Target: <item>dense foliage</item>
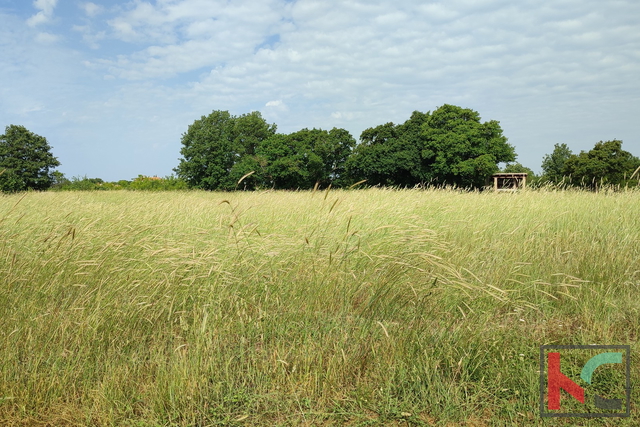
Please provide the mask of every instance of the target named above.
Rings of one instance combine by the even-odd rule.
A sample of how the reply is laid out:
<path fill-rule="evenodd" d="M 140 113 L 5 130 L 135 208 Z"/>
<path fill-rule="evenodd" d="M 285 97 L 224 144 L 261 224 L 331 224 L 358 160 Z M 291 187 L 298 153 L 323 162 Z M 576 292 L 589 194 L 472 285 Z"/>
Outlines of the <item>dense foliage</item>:
<path fill-rule="evenodd" d="M 307 189 L 316 186 L 345 186 L 365 180 L 370 185 L 411 187 L 418 184 L 451 185 L 470 188 L 482 187 L 493 173 L 498 172 L 498 163 L 516 160 L 514 148 L 507 142 L 497 121 L 481 122 L 478 112 L 450 105 L 444 105 L 432 113 L 414 112 L 406 122 L 398 125 L 387 123 L 364 131 L 357 146 L 354 138 L 345 129 L 305 129 L 289 134 L 277 134 L 275 125 L 270 125 L 256 112 L 235 118 L 226 111 L 214 111 L 208 116 L 195 121 L 183 136 L 180 164 L 176 169 L 178 176 L 186 181 L 190 187 L 215 190 L 270 188 L 285 189 Z M 251 127 L 242 122 L 251 119 Z"/>
<path fill-rule="evenodd" d="M 181 153 L 183 157 L 175 170 L 179 177 L 185 180 L 191 188 L 196 188 L 208 190 L 233 189 L 240 178 L 256 166 L 255 152 L 259 144 L 275 134 L 276 128 L 275 124 L 271 125 L 264 120 L 259 112 L 254 112 L 237 117 L 232 115 L 227 111 L 213 111 L 210 115 L 204 116 L 189 126 L 188 130 L 183 136 Z"/>
<path fill-rule="evenodd" d="M 507 138 L 503 136 L 499 122 L 492 120 L 481 124 L 479 114 L 472 110 L 449 105 L 444 105 L 432 113 L 423 126 L 424 145 L 421 153 L 427 174 L 425 178 L 430 181 L 440 184 L 455 185 L 465 187 L 479 187 L 484 186 L 491 175 L 499 171 L 498 163 L 514 161 L 516 157 L 514 147 L 507 143 Z"/>
<path fill-rule="evenodd" d="M 390 123 L 367 129 L 361 134 L 360 143 L 355 149 L 353 154 L 348 160 L 346 166 L 349 175 L 354 182 L 366 179 L 368 184 L 373 185 L 413 186 L 426 180 L 421 154 L 421 148 L 423 144 L 422 132 L 429 115 L 417 111 L 412 114 L 411 118 L 401 125 Z"/>
<path fill-rule="evenodd" d="M 544 156 L 542 164 L 543 175 L 543 179 L 548 182 L 554 183 L 558 183 L 562 181 L 565 175 L 565 163 L 573 154 L 569 147 L 565 144 L 555 144 L 553 152 Z"/>
<path fill-rule="evenodd" d="M 544 157 L 542 165 L 543 172 L 542 181 L 556 184 L 560 183 L 564 185 L 581 187 L 595 190 L 603 185 L 612 186 L 634 186 L 638 184 L 638 168 L 640 168 L 640 159 L 634 156 L 629 152 L 622 149 L 622 141 L 618 140 L 602 141 L 595 144 L 594 148 L 589 151 L 584 151 L 574 155 L 566 144 L 556 144 L 553 153 Z"/>
<path fill-rule="evenodd" d="M 100 178 L 76 177 L 69 179 L 65 178 L 63 174 L 58 174 L 56 182 L 51 188 L 57 191 L 84 191 L 125 190 L 159 191 L 186 190 L 188 187 L 186 182 L 174 176 L 168 176 L 163 178 L 140 175 L 132 180 L 122 180 L 115 182 L 106 182 Z"/>
<path fill-rule="evenodd" d="M 0 135 L 0 192 L 16 192 L 30 190 L 47 190 L 54 182 L 53 169 L 61 164 L 51 153 L 51 148 L 47 142 L 46 138 L 29 131 L 24 126 L 10 125 L 5 128 L 5 134 Z"/>
<path fill-rule="evenodd" d="M 226 111 L 213 111 L 210 115 L 195 121 L 183 136 L 180 163 L 175 170 L 180 178 L 186 181 L 190 187 L 211 190 L 222 190 L 268 188 L 292 189 L 301 188 L 310 188 L 316 185 L 341 185 L 344 181 L 344 165 L 356 141 L 346 130 L 335 128 L 329 131 L 318 129 L 304 129 L 291 134 L 276 134 L 276 124 L 268 124 L 258 111 L 237 117 Z"/>
<path fill-rule="evenodd" d="M 53 189 L 58 190 L 174 190 L 193 189 L 216 190 L 301 189 L 353 186 L 364 182 L 368 186 L 419 187 L 430 186 L 476 189 L 489 185 L 491 175 L 498 172 L 527 172 L 529 184 L 580 187 L 595 190 L 604 185 L 620 188 L 640 185 L 640 159 L 622 149 L 622 140 L 599 141 L 592 150 L 575 155 L 566 144 L 555 144 L 553 152 L 544 156 L 541 176 L 537 176 L 532 170 L 517 162 L 515 150 L 505 137 L 498 121 L 482 122 L 478 111 L 446 104 L 431 112 L 414 111 L 408 120 L 401 124 L 387 123 L 363 130 L 358 144 L 348 130 L 337 128 L 327 130 L 306 128 L 289 134 L 277 133 L 275 124 L 270 124 L 256 111 L 238 116 L 231 115 L 228 111 L 216 110 L 194 122 L 182 136 L 179 164 L 174 170 L 177 175 L 163 178 L 140 176 L 130 181 L 106 182 L 99 178 L 76 177 L 68 179 L 60 172 L 52 170 L 59 164 L 45 138 L 29 131 L 22 126 L 9 125 L 0 137 L 0 192 Z"/>
<path fill-rule="evenodd" d="M 629 152 L 621 149 L 622 141 L 616 140 L 611 141 L 601 142 L 596 143 L 594 148 L 587 152 L 583 151 L 578 155 L 574 155 L 567 159 L 564 166 L 566 175 L 571 176 L 573 182 L 579 185 L 595 189 L 599 186 L 604 184 L 613 185 L 626 185 L 634 172 L 640 165 L 640 160 Z"/>
<path fill-rule="evenodd" d="M 354 179 L 367 179 L 370 184 L 413 186 L 420 183 L 439 185 L 451 185 L 470 188 L 482 187 L 493 173 L 499 172 L 498 163 L 516 160 L 514 148 L 507 142 L 497 121 L 481 123 L 479 114 L 472 110 L 450 105 L 444 105 L 432 113 L 414 112 L 409 120 L 401 125 L 387 124 L 365 130 L 361 137 L 361 143 L 347 163 L 349 171 Z"/>
<path fill-rule="evenodd" d="M 339 186 L 345 183 L 345 163 L 355 143 L 354 138 L 344 129 L 333 128 L 329 131 L 318 129 L 306 129 L 287 135 L 279 134 L 267 140 L 259 147 L 258 158 L 262 168 L 258 169 L 258 174 L 255 178 L 257 184 L 280 189 L 312 188 L 317 184 L 325 187 L 330 184 Z"/>

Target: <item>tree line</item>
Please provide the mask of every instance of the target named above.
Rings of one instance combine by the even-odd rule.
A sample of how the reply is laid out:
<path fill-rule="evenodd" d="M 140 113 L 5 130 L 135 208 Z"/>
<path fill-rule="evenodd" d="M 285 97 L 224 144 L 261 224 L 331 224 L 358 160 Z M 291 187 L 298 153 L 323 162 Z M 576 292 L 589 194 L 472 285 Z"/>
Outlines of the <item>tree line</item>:
<path fill-rule="evenodd" d="M 640 159 L 629 152 L 622 149 L 622 141 L 618 140 L 596 142 L 593 149 L 574 154 L 566 144 L 555 144 L 553 152 L 544 156 L 542 164 L 543 174 L 540 180 L 542 184 L 547 183 L 584 187 L 595 190 L 604 185 L 615 186 L 638 186 L 640 182 Z"/>
<path fill-rule="evenodd" d="M 452 186 L 473 189 L 485 187 L 495 172 L 527 172 L 535 185 L 560 185 L 596 189 L 601 185 L 636 186 L 640 183 L 640 159 L 622 149 L 622 141 L 614 140 L 596 143 L 592 150 L 573 154 L 566 144 L 556 144 L 552 153 L 544 156 L 542 164 L 543 173 L 539 178 L 529 169 L 516 162 L 515 150 L 505 137 L 498 121 L 482 122 L 477 111 L 446 104 L 431 112 L 414 111 L 403 124 L 386 123 L 363 131 L 358 142 L 346 129 L 303 129 L 289 134 L 277 133 L 277 125 L 268 123 L 257 111 L 235 117 L 227 111 L 217 110 L 194 121 L 182 136 L 179 162 L 174 171 L 176 175 L 163 178 L 139 176 L 131 181 L 105 182 L 99 178 L 68 178 L 54 169 L 61 165 L 45 138 L 29 131 L 22 126 L 10 125 L 0 137 L 0 192 L 55 189 L 62 190 L 169 190 L 194 189 L 213 190 L 306 189 L 322 187 L 350 187 L 360 183 L 376 186 L 410 187 L 421 186 Z M 499 163 L 507 165 L 499 170 Z"/>
<path fill-rule="evenodd" d="M 508 143 L 497 120 L 482 123 L 478 112 L 451 105 L 445 105 L 432 112 L 414 112 L 408 120 L 401 124 L 388 123 L 363 131 L 358 145 L 350 133 L 343 129 L 305 129 L 289 134 L 276 133 L 276 125 L 267 123 L 258 112 L 233 117 L 228 111 L 216 111 L 195 121 L 183 136 L 180 162 L 175 171 L 193 189 L 220 190 L 272 188 L 279 189 L 308 189 L 320 186 L 346 187 L 365 180 L 368 185 L 396 186 L 405 187 L 419 185 L 453 185 L 466 188 L 481 188 L 492 174 L 499 171 L 498 163 L 515 161 L 516 154 L 513 146 Z"/>

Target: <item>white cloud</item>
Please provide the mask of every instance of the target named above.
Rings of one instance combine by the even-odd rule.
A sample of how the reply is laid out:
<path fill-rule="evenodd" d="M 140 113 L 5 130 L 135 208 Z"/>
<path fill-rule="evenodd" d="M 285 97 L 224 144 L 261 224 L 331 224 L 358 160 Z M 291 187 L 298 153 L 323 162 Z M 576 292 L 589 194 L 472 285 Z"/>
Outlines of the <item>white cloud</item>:
<path fill-rule="evenodd" d="M 276 123 L 276 124 L 280 123 L 283 118 L 290 114 L 289 106 L 281 99 L 276 100 L 272 100 L 267 102 L 262 110 L 263 112 L 263 117 L 269 122 Z"/>
<path fill-rule="evenodd" d="M 57 35 L 45 32 L 41 32 L 36 35 L 35 39 L 38 43 L 47 44 L 54 44 L 61 38 Z"/>
<path fill-rule="evenodd" d="M 177 161 L 180 135 L 194 119 L 215 109 L 230 110 L 234 115 L 260 109 L 267 120 L 278 124 L 279 131 L 290 132 L 306 127 L 345 127 L 357 138 L 364 129 L 391 121 L 404 122 L 413 110 L 428 111 L 448 102 L 477 110 L 485 120 L 500 120 L 506 135 L 515 144 L 522 163 L 535 169 L 556 142 L 568 142 L 574 151 L 591 148 L 598 139 L 623 138 L 626 144 L 638 143 L 640 85 L 640 34 L 635 17 L 640 16 L 640 2 L 623 0 L 605 4 L 596 0 L 453 0 L 445 2 L 374 0 L 327 1 L 301 0 L 292 3 L 284 0 L 137 0 L 99 9 L 82 0 L 74 21 L 69 20 L 74 35 L 93 48 L 64 53 L 64 45 L 32 43 L 37 31 L 25 29 L 23 45 L 0 26 L 0 42 L 11 39 L 16 51 L 5 55 L 0 72 L 0 81 L 12 82 L 0 89 L 0 112 L 6 118 L 15 109 L 44 119 L 62 111 L 86 128 L 81 137 L 95 142 L 83 152 L 94 161 L 86 173 L 108 179 L 129 178 L 140 173 L 168 174 Z M 154 163 L 142 154 L 128 157 L 128 175 L 113 177 L 116 161 L 104 166 L 104 157 L 119 149 L 105 149 L 95 155 L 91 147 L 118 142 L 120 148 L 132 143 L 144 154 L 146 139 L 176 152 L 167 154 L 165 171 L 135 169 L 137 165 Z M 39 2 L 41 18 L 32 17 L 34 26 L 52 19 L 55 2 Z M 41 61 L 34 52 L 32 62 L 13 61 L 27 45 L 47 57 Z M 40 32 L 41 43 L 55 42 L 55 35 Z M 90 75 L 77 87 L 78 74 Z M 51 69 L 58 73 L 53 81 L 49 76 Z M 102 117 L 110 128 L 104 131 Z"/>
<path fill-rule="evenodd" d="M 32 3 L 35 8 L 40 10 L 38 13 L 32 16 L 27 20 L 27 24 L 31 27 L 34 27 L 41 24 L 49 22 L 52 18 L 53 14 L 53 11 L 57 4 L 57 0 L 36 0 Z"/>
<path fill-rule="evenodd" d="M 189 72 L 206 67 L 212 69 L 223 63 L 242 61 L 254 54 L 255 48 L 280 30 L 282 17 L 278 5 L 278 0 L 272 0 L 257 3 L 247 0 L 236 2 L 230 4 L 196 0 L 182 0 L 174 2 L 160 2 L 154 5 L 147 3 L 135 3 L 135 7 L 108 21 L 115 37 L 125 41 L 146 42 L 150 45 L 134 54 L 105 61 L 112 73 L 126 79 L 136 79 L 172 77 L 180 73 Z"/>
<path fill-rule="evenodd" d="M 30 113 L 42 111 L 45 108 L 41 105 L 36 105 L 32 106 L 28 106 L 21 109 L 19 113 L 21 115 L 26 115 Z"/>
<path fill-rule="evenodd" d="M 458 12 L 446 6 L 441 3 L 429 3 L 421 5 L 417 9 L 418 13 L 423 15 L 431 22 L 436 22 L 449 21 L 454 19 L 458 16 Z"/>
<path fill-rule="evenodd" d="M 332 113 L 331 112 L 331 117 L 339 120 L 343 119 L 347 120 L 351 120 L 355 118 L 354 114 L 350 112 L 343 112 L 337 111 Z"/>
<path fill-rule="evenodd" d="M 80 7 L 83 9 L 87 16 L 92 17 L 94 17 L 104 12 L 104 7 L 91 2 L 81 3 Z"/>
<path fill-rule="evenodd" d="M 78 32 L 82 34 L 83 41 L 92 49 L 99 49 L 100 46 L 99 42 L 105 39 L 106 33 L 103 31 L 94 32 L 90 25 L 74 25 L 71 30 Z"/>
<path fill-rule="evenodd" d="M 270 101 L 265 104 L 266 107 L 280 107 L 284 105 L 282 101 L 280 100 L 273 100 L 275 101 Z"/>

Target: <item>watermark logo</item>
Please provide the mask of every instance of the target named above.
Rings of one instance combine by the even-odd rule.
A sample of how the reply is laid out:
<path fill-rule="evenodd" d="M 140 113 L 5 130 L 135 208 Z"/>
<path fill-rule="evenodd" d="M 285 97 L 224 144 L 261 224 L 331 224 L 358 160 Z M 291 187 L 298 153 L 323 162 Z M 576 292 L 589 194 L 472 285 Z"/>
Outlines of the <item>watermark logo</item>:
<path fill-rule="evenodd" d="M 540 349 L 540 413 L 542 417 L 630 417 L 630 345 L 542 345 Z"/>

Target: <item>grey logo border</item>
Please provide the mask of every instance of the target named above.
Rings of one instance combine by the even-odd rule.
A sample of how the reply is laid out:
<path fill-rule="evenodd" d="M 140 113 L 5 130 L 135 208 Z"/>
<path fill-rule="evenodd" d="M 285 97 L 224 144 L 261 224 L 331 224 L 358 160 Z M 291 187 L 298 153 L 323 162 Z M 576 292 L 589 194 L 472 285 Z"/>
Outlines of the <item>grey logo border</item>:
<path fill-rule="evenodd" d="M 540 391 L 539 395 L 540 407 L 540 417 L 576 417 L 589 418 L 612 417 L 630 417 L 630 401 L 631 393 L 630 370 L 630 345 L 540 345 Z M 544 403 L 545 399 L 546 378 L 545 363 L 545 350 L 571 350 L 573 349 L 606 350 L 625 350 L 626 372 L 626 412 L 614 413 L 574 413 L 546 412 Z"/>

